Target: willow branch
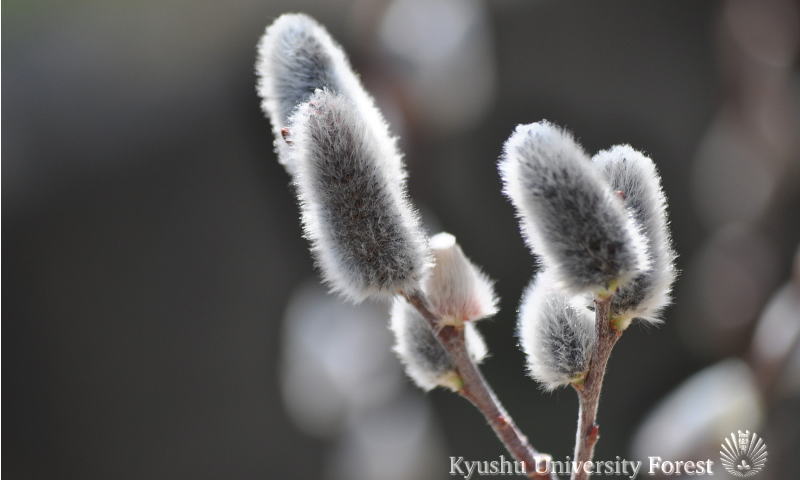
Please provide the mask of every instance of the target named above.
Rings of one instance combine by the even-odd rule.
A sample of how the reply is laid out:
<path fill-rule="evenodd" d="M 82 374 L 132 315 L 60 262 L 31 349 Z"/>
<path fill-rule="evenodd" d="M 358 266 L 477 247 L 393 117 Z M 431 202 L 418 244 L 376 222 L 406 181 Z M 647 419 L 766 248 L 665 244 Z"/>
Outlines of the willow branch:
<path fill-rule="evenodd" d="M 403 295 L 407 300 L 428 322 L 440 343 L 448 354 L 462 382 L 462 386 L 458 393 L 473 404 L 483 415 L 499 439 L 514 458 L 525 463 L 528 478 L 557 480 L 551 474 L 537 472 L 545 468 L 537 468 L 537 456 L 542 461 L 545 456 L 533 448 L 527 438 L 519 429 L 483 376 L 468 353 L 465 342 L 464 328 L 450 325 L 442 326 L 439 318 L 429 310 L 426 298 L 422 292 L 418 291 Z"/>
<path fill-rule="evenodd" d="M 612 350 L 622 333 L 612 325 L 610 315 L 611 297 L 595 300 L 595 315 L 597 335 L 597 341 L 591 357 L 587 374 L 583 383 L 574 385 L 579 398 L 579 415 L 574 456 L 578 468 L 572 474 L 571 480 L 585 480 L 589 478 L 589 474 L 584 470 L 583 465 L 592 460 L 595 446 L 599 438 L 599 427 L 596 420 L 600 396 L 608 360 Z"/>

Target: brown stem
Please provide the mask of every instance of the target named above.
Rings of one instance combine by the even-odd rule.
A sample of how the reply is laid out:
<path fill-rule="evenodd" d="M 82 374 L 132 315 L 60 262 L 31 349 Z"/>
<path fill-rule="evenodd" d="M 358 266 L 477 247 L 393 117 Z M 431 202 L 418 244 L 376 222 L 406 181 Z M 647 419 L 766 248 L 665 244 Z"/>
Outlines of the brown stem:
<path fill-rule="evenodd" d="M 579 398 L 579 416 L 574 456 L 577 466 L 571 477 L 572 480 L 587 480 L 590 475 L 584 470 L 583 465 L 592 460 L 595 446 L 599 438 L 599 427 L 596 422 L 597 411 L 604 377 L 608 360 L 612 350 L 622 333 L 611 324 L 610 311 L 612 297 L 595 300 L 595 314 L 597 337 L 596 343 L 591 357 L 587 374 L 582 384 L 574 386 Z"/>
<path fill-rule="evenodd" d="M 441 326 L 440 319 L 430 311 L 424 294 L 419 291 L 404 295 L 407 300 L 426 319 L 453 363 L 462 382 L 462 388 L 457 392 L 473 404 L 483 415 L 509 453 L 518 461 L 524 462 L 528 478 L 557 480 L 555 476 L 548 473 L 541 473 L 536 470 L 546 470 L 542 468 L 537 469 L 537 456 L 542 461 L 545 456 L 535 450 L 504 408 L 469 355 L 465 343 L 464 328 L 450 325 Z"/>

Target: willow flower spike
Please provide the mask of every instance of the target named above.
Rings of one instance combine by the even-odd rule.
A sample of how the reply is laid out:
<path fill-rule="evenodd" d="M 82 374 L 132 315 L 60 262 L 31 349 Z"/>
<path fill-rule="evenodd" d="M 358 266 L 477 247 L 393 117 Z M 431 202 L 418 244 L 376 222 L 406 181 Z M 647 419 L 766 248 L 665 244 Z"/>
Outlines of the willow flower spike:
<path fill-rule="evenodd" d="M 256 65 L 257 83 L 257 92 L 261 99 L 262 109 L 271 122 L 275 139 L 275 147 L 279 161 L 292 174 L 294 170 L 287 153 L 291 138 L 290 118 L 299 105 L 308 101 L 317 89 L 325 89 L 344 96 L 354 103 L 368 123 L 388 135 L 388 130 L 381 114 L 376 107 L 373 100 L 363 87 L 357 75 L 352 69 L 344 51 L 323 26 L 307 15 L 301 14 L 283 14 L 267 27 L 258 44 Z"/>
<path fill-rule="evenodd" d="M 313 254 L 327 284 L 335 291 L 356 303 L 368 297 L 387 297 L 399 292 L 417 289 L 429 262 L 426 241 L 419 227 L 418 217 L 406 198 L 404 171 L 393 141 L 385 130 L 371 123 L 347 97 L 324 90 L 318 90 L 307 103 L 301 105 L 292 117 L 291 125 L 293 142 L 289 151 L 295 170 L 293 177 L 301 209 L 305 236 L 310 240 Z"/>
<path fill-rule="evenodd" d="M 541 272 L 530 284 L 523 295 L 519 312 L 517 331 L 521 346 L 526 355 L 530 375 L 547 390 L 553 390 L 559 387 L 581 382 L 586 374 L 596 339 L 594 315 L 579 302 L 573 302 L 558 288 L 552 275 L 548 272 Z"/>
<path fill-rule="evenodd" d="M 557 283 L 570 293 L 590 292 L 597 294 L 613 290 L 647 268 L 646 243 L 633 220 L 600 172 L 569 133 L 546 121 L 518 126 L 506 143 L 499 167 L 504 186 L 504 191 L 516 208 L 521 224 L 523 235 L 532 251 L 539 256 L 544 268 L 552 272 Z"/>
<path fill-rule="evenodd" d="M 457 392 L 461 387 L 461 380 L 447 353 L 434 335 L 428 322 L 420 315 L 418 311 L 401 298 L 397 296 L 392 307 L 390 327 L 396 340 L 394 350 L 403 364 L 407 374 L 422 390 L 429 391 L 439 385 Z M 470 356 L 476 363 L 480 363 L 487 355 L 487 348 L 474 323 L 467 323 L 464 327 L 466 347 Z"/>
<path fill-rule="evenodd" d="M 466 257 L 453 235 L 442 232 L 430 238 L 429 245 L 434 261 L 434 265 L 424 282 L 424 290 L 429 301 L 431 310 L 444 324 L 459 325 L 465 322 L 474 321 L 494 315 L 497 311 L 497 299 L 494 292 L 492 281 Z"/>
<path fill-rule="evenodd" d="M 669 232 L 665 197 L 658 172 L 652 160 L 628 145 L 620 145 L 598 153 L 593 158 L 593 162 L 598 165 L 613 189 L 623 197 L 625 205 L 639 226 L 647 242 L 650 265 L 648 269 L 640 273 L 630 282 L 619 289 L 612 301 L 612 313 L 623 325 L 635 317 L 653 323 L 660 322 L 660 311 L 671 302 L 670 291 L 676 276 L 674 261 L 676 256 L 671 244 L 671 237 Z"/>

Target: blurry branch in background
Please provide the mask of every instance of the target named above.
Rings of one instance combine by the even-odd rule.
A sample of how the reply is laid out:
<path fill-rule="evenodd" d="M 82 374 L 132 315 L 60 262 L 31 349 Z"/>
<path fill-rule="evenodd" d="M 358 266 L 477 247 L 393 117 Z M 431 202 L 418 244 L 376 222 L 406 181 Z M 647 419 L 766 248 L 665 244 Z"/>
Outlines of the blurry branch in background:
<path fill-rule="evenodd" d="M 760 313 L 774 291 L 785 279 L 789 257 L 797 246 L 798 237 L 796 204 L 800 194 L 800 113 L 797 100 L 797 61 L 800 50 L 800 4 L 793 0 L 766 0 L 759 3 L 731 0 L 721 3 L 716 24 L 716 46 L 721 88 L 720 106 L 699 143 L 691 177 L 694 205 L 709 239 L 685 269 L 681 307 L 678 312 L 686 344 L 695 347 L 699 354 L 716 357 L 743 354 Z"/>
<path fill-rule="evenodd" d="M 632 442 L 634 453 L 643 457 L 657 450 L 665 457 L 717 455 L 719 438 L 744 427 L 758 432 L 769 441 L 771 472 L 792 472 L 797 436 L 796 408 L 800 393 L 800 256 L 795 204 L 800 194 L 800 139 L 797 135 L 800 118 L 797 101 L 797 55 L 800 50 L 800 4 L 793 0 L 767 0 L 760 2 L 728 0 L 720 4 L 716 26 L 716 47 L 722 87 L 720 106 L 699 145 L 691 176 L 694 204 L 709 238 L 685 270 L 680 307 L 675 315 L 680 318 L 684 342 L 699 354 L 718 361 L 689 377 L 665 397 L 644 420 Z M 791 272 L 784 259 L 795 252 Z M 699 410 L 696 405 L 714 406 Z"/>
<path fill-rule="evenodd" d="M 452 235 L 442 233 L 427 239 L 406 193 L 406 176 L 401 155 L 383 117 L 353 71 L 344 53 L 321 26 L 307 16 L 295 14 L 281 16 L 267 30 L 258 48 L 258 89 L 264 110 L 272 122 L 277 156 L 290 174 L 300 207 L 303 230 L 322 276 L 331 290 L 356 303 L 369 299 L 394 299 L 391 325 L 396 341 L 395 349 L 411 378 L 426 391 L 439 385 L 458 393 L 477 408 L 515 459 L 524 463 L 525 472 L 531 478 L 556 478 L 548 469 L 549 456 L 538 454 L 510 417 L 475 365 L 488 351 L 474 323 L 497 312 L 492 281 L 468 260 Z M 675 268 L 660 178 L 652 161 L 629 146 L 618 146 L 590 158 L 568 132 L 545 121 L 518 127 L 506 143 L 499 167 L 505 192 L 517 210 L 524 238 L 541 264 L 541 271 L 524 296 L 519 319 L 519 333 L 532 376 L 547 389 L 572 385 L 580 399 L 573 479 L 584 479 L 590 475 L 583 465 L 591 461 L 599 433 L 596 418 L 607 363 L 615 343 L 634 319 L 658 324 L 660 311 L 669 303 Z"/>
<path fill-rule="evenodd" d="M 722 86 L 720 104 L 699 144 L 691 174 L 693 201 L 708 238 L 686 267 L 678 312 L 684 343 L 701 356 L 718 360 L 714 364 L 696 373 L 668 394 L 645 419 L 632 444 L 636 455 L 659 449 L 665 457 L 717 454 L 717 449 L 708 450 L 723 436 L 742 428 L 756 430 L 769 441 L 771 471 L 792 471 L 796 453 L 795 445 L 800 431 L 795 420 L 800 392 L 800 280 L 796 202 L 800 193 L 800 140 L 797 135 L 800 118 L 797 101 L 797 55 L 800 50 L 800 4 L 793 0 L 767 0 L 758 3 L 730 0 L 721 3 L 716 24 L 716 52 Z M 785 258 L 795 252 L 794 268 L 790 273 Z M 700 411 L 696 405 L 709 405 Z"/>

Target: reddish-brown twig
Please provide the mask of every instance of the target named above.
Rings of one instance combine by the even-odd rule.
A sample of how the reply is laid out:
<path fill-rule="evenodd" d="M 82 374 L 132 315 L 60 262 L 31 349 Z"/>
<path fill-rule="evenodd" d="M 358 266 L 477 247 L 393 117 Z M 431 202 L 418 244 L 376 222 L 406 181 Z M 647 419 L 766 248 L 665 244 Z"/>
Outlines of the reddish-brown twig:
<path fill-rule="evenodd" d="M 460 378 L 462 386 L 458 393 L 472 403 L 483 415 L 497 436 L 509 452 L 516 460 L 524 462 L 529 478 L 556 480 L 556 477 L 548 473 L 542 473 L 546 468 L 537 468 L 546 456 L 536 451 L 504 408 L 469 355 L 465 343 L 464 328 L 450 325 L 442 326 L 440 320 L 430 310 L 423 292 L 416 291 L 403 295 L 406 299 L 428 322 L 442 346 L 447 352 Z"/>
<path fill-rule="evenodd" d="M 579 397 L 579 414 L 574 457 L 577 467 L 571 476 L 572 480 L 587 480 L 590 476 L 583 467 L 584 463 L 592 461 L 595 446 L 599 438 L 600 430 L 596 422 L 599 401 L 608 360 L 614 346 L 623 332 L 613 326 L 610 317 L 610 307 L 613 296 L 595 300 L 595 314 L 597 337 L 596 343 L 590 360 L 588 372 L 582 383 L 573 385 Z"/>

